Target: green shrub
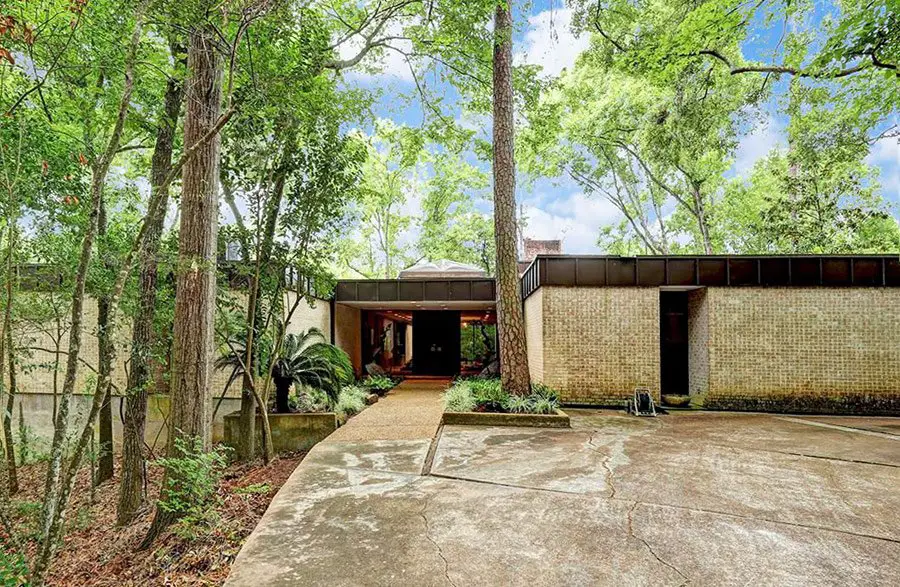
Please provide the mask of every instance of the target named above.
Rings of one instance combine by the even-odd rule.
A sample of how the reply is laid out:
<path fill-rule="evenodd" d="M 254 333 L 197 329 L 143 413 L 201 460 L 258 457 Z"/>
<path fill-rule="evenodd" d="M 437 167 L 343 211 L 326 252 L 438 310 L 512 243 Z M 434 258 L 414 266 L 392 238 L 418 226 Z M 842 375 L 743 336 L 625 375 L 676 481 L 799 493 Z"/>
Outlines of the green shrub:
<path fill-rule="evenodd" d="M 306 386 L 300 386 L 289 398 L 289 404 L 293 412 L 304 413 L 317 413 L 328 412 L 332 410 L 332 406 L 328 396 L 323 390 Z"/>
<path fill-rule="evenodd" d="M 341 423 L 346 422 L 347 419 L 363 410 L 366 406 L 366 398 L 369 392 L 366 388 L 354 385 L 343 386 L 338 396 L 338 400 L 334 407 L 334 411 L 338 419 Z"/>
<path fill-rule="evenodd" d="M 530 396 L 525 396 L 509 395 L 506 399 L 505 410 L 511 413 L 532 413 L 533 407 L 533 403 Z"/>
<path fill-rule="evenodd" d="M 374 376 L 370 375 L 361 381 L 360 385 L 370 390 L 378 392 L 385 392 L 393 388 L 397 383 L 396 379 L 383 375 L 376 375 Z"/>
<path fill-rule="evenodd" d="M 531 387 L 532 391 L 531 396 L 537 399 L 546 399 L 552 402 L 556 402 L 558 405 L 559 399 L 559 393 L 556 391 L 541 383 L 534 383 Z"/>
<path fill-rule="evenodd" d="M 461 381 L 470 387 L 472 395 L 476 405 L 476 409 L 482 411 L 500 412 L 505 411 L 505 405 L 508 395 L 502 388 L 499 379 L 484 379 L 474 378 Z"/>
<path fill-rule="evenodd" d="M 29 585 L 28 580 L 29 570 L 25 556 L 22 553 L 14 552 L 4 544 L 4 540 L 0 536 L 0 587 L 19 587 Z"/>
<path fill-rule="evenodd" d="M 465 381 L 460 381 L 449 388 L 442 396 L 443 405 L 446 412 L 469 412 L 474 410 L 476 406 L 475 400 L 472 394 L 471 385 Z"/>
<path fill-rule="evenodd" d="M 503 390 L 500 379 L 490 379 L 473 378 L 457 380 L 442 396 L 445 412 L 476 411 L 544 414 L 551 414 L 556 412 L 560 405 L 558 392 L 542 384 L 533 384 L 531 393 L 526 396 L 511 395 Z"/>
<path fill-rule="evenodd" d="M 158 504 L 163 511 L 174 514 L 179 520 L 172 529 L 177 535 L 190 541 L 210 531 L 219 520 L 217 509 L 220 501 L 217 491 L 222 472 L 228 461 L 227 448 L 218 446 L 207 452 L 200 438 L 181 439 L 177 438 L 174 445 L 181 456 L 160 459 L 156 462 L 167 469 L 166 492 Z"/>
<path fill-rule="evenodd" d="M 546 398 L 538 398 L 531 402 L 532 413 L 537 414 L 551 414 L 555 413 L 558 406 L 558 404 Z"/>

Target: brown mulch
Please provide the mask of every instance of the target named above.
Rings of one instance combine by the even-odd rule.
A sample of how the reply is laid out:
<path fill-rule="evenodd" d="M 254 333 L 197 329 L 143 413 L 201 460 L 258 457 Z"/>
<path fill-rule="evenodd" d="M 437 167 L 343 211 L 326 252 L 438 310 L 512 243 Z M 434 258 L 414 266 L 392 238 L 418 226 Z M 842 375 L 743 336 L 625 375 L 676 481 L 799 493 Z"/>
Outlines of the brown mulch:
<path fill-rule="evenodd" d="M 275 494 L 303 458 L 304 452 L 281 456 L 265 467 L 261 461 L 231 465 L 225 470 L 218 492 L 221 505 L 217 508 L 218 522 L 194 540 L 179 536 L 171 530 L 165 532 L 147 551 L 135 551 L 144 537 L 153 517 L 153 508 L 149 506 L 133 524 L 122 528 L 115 527 L 118 479 L 107 481 L 98 487 L 92 504 L 88 470 L 83 471 L 77 482 L 67 516 L 68 531 L 63 544 L 50 570 L 47 584 L 61 586 L 114 586 L 128 585 L 205 586 L 222 584 L 241 545 L 259 521 Z M 44 484 L 46 467 L 41 464 L 21 467 L 19 475 L 21 490 L 14 500 L 19 503 L 30 502 L 34 505 L 19 506 L 21 524 L 35 524 L 38 514 L 35 509 Z M 160 467 L 150 466 L 148 492 L 151 501 L 157 498 L 161 474 Z M 240 492 L 249 486 L 256 486 L 254 491 Z"/>

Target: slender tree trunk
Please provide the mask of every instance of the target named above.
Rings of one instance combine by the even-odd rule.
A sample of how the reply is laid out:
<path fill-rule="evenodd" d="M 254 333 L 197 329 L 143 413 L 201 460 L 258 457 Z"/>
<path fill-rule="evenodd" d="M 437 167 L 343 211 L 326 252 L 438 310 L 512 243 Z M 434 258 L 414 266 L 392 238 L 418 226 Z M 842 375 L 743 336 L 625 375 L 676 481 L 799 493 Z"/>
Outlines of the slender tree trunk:
<path fill-rule="evenodd" d="M 246 344 L 245 368 L 242 380 L 242 391 L 239 424 L 238 459 L 248 461 L 254 459 L 256 448 L 256 421 L 257 407 L 255 387 L 259 353 L 256 348 L 260 334 L 257 319 L 261 308 L 259 298 L 261 263 L 263 259 L 269 259 L 272 251 L 277 221 L 286 181 L 285 173 L 280 168 L 276 173 L 273 190 L 266 207 L 266 212 L 262 236 L 256 255 L 255 267 L 248 304 L 248 332 Z M 274 456 L 271 440 L 269 432 L 267 406 L 259 406 L 259 412 L 264 425 L 262 443 L 264 463 L 268 464 Z"/>
<path fill-rule="evenodd" d="M 104 398 L 99 415 L 99 455 L 96 481 L 97 485 L 114 477 L 113 428 L 112 404 L 110 390 L 111 386 L 107 384 L 102 391 Z M 103 292 L 98 298 L 97 304 L 98 310 L 97 318 L 98 358 L 98 376 L 100 380 L 110 381 L 112 373 L 112 365 L 110 344 L 114 344 L 110 337 L 110 300 L 107 293 Z M 107 213 L 105 199 L 101 198 L 100 210 L 98 217 L 98 236 L 101 240 L 105 237 L 107 230 Z M 100 253 L 104 256 L 107 252 L 102 250 L 102 243 Z M 103 258 L 102 263 L 107 264 L 109 259 Z"/>
<path fill-rule="evenodd" d="M 511 394 L 524 395 L 530 393 L 530 379 L 526 346 L 524 318 L 517 261 L 514 142 L 514 105 L 512 79 L 512 22 L 511 1 L 497 5 L 495 15 L 495 40 L 493 56 L 493 164 L 498 323 L 502 387 Z"/>
<path fill-rule="evenodd" d="M 9 386 L 7 392 L 7 401 L 5 413 L 4 432 L 8 449 L 7 456 L 9 474 L 8 475 L 9 492 L 12 496 L 18 492 L 19 488 L 12 430 L 12 417 L 15 407 L 15 400 L 17 392 L 17 378 L 14 346 L 11 328 L 11 323 L 6 328 L 6 342 L 9 373 Z"/>
<path fill-rule="evenodd" d="M 144 441 L 152 363 L 153 327 L 155 317 L 159 243 L 164 226 L 165 214 L 168 207 L 168 186 L 164 183 L 171 170 L 175 133 L 183 96 L 182 81 L 169 78 L 164 99 L 164 112 L 158 128 L 155 147 L 151 162 L 151 188 L 160 200 L 158 212 L 147 220 L 149 224 L 146 239 L 139 250 L 139 308 L 134 320 L 130 360 L 131 367 L 126 390 L 121 472 L 117 510 L 117 524 L 122 525 L 130 523 L 144 504 L 146 481 L 146 460 L 144 452 Z"/>
<path fill-rule="evenodd" d="M 9 495 L 15 495 L 18 491 L 18 483 L 12 422 L 15 398 L 15 374 L 12 368 L 14 364 L 14 352 L 11 333 L 12 323 L 13 283 L 15 239 L 15 218 L 7 218 L 7 249 L 5 273 L 5 295 L 2 328 L 0 332 L 0 387 L 6 391 L 6 404 L 2 419 L 2 424 L 5 448 L 6 474 Z M 8 354 L 10 367 L 9 386 L 5 386 L 4 372 L 5 358 Z"/>
<path fill-rule="evenodd" d="M 195 154 L 183 167 L 181 210 L 172 357 L 170 430 L 167 453 L 171 457 L 181 457 L 175 443 L 177 439 L 200 439 L 206 448 L 211 445 L 210 400 L 210 381 L 212 370 L 216 276 L 216 249 L 218 210 L 218 172 L 220 139 L 217 134 L 198 148 Z M 210 24 L 204 23 L 190 33 L 184 131 L 184 144 L 194 146 L 214 129 L 220 116 L 222 96 L 222 63 L 216 49 L 216 31 Z M 141 547 L 148 547 L 159 533 L 175 519 L 173 515 L 158 508 L 155 519 Z M 165 499 L 169 480 L 179 483 L 173 471 L 166 471 L 160 498 Z"/>
<path fill-rule="evenodd" d="M 87 271 L 91 258 L 97 230 L 101 200 L 108 171 L 119 148 L 134 86 L 134 62 L 141 34 L 143 13 L 146 3 L 142 3 L 136 11 L 136 20 L 126 61 L 123 92 L 119 103 L 117 117 L 103 154 L 92 167 L 92 177 L 90 191 L 90 211 L 84 233 L 72 296 L 69 344 L 63 388 L 58 407 L 48 466 L 41 520 L 40 537 L 31 570 L 31 583 L 37 587 L 43 584 L 45 575 L 61 536 L 68 499 L 84 448 L 82 440 L 75 448 L 69 468 L 63 478 L 63 463 L 66 452 L 71 399 L 74 389 L 82 338 L 83 310 Z M 92 424 L 95 415 L 93 407 L 86 428 Z"/>

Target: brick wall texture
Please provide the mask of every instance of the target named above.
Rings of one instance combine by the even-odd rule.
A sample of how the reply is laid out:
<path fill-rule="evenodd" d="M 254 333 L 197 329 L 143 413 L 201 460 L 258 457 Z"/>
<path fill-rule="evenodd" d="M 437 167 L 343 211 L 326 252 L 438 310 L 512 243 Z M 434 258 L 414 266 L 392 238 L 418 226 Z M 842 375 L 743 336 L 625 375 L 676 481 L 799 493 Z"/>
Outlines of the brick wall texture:
<path fill-rule="evenodd" d="M 731 288 L 705 288 L 690 293 L 688 307 L 690 392 L 712 409 L 790 412 L 900 415 L 900 289 L 884 288 Z M 660 366 L 659 341 L 659 290 L 655 288 L 577 287 L 544 286 L 525 300 L 526 323 L 532 378 L 559 390 L 565 403 L 604 405 L 620 404 L 639 385 L 648 385 L 658 399 Z"/>
<path fill-rule="evenodd" d="M 709 307 L 707 301 L 706 289 L 699 289 L 688 292 L 688 351 L 689 391 L 690 395 L 703 395 L 708 392 L 709 382 Z"/>
<path fill-rule="evenodd" d="M 545 286 L 540 288 L 543 329 L 542 378 L 545 384 L 559 391 L 564 402 L 575 404 L 621 405 L 626 398 L 632 396 L 635 386 L 647 386 L 658 399 L 659 395 L 659 296 L 657 288 L 615 287 L 563 287 Z M 526 321 L 530 320 L 526 304 Z"/>
<path fill-rule="evenodd" d="M 49 320 L 38 323 L 21 320 L 16 325 L 14 333 L 16 345 L 25 350 L 19 355 L 20 362 L 17 374 L 18 390 L 23 393 L 52 393 L 55 363 L 54 358 L 56 331 L 55 321 Z M 97 301 L 88 297 L 84 307 L 84 326 L 80 356 L 83 362 L 77 371 L 75 393 L 93 393 L 94 375 L 98 357 L 97 326 Z M 317 300 L 312 307 L 305 301 L 301 301 L 288 328 L 288 332 L 298 332 L 314 326 L 320 329 L 328 339 L 330 328 L 330 307 L 327 301 Z M 117 360 L 114 365 L 113 394 L 123 393 L 126 382 L 126 362 L 129 358 L 131 336 L 130 319 L 120 318 L 117 333 Z M 231 370 L 215 370 L 211 382 L 210 394 L 218 398 L 224 390 Z M 61 338 L 60 368 L 57 372 L 59 393 L 62 389 L 68 345 L 68 331 Z M 227 294 L 232 297 L 231 303 L 243 308 L 247 304 L 246 294 L 232 291 Z M 158 377 L 153 392 L 167 393 L 167 383 L 163 377 Z M 240 397 L 240 383 L 229 387 L 227 397 Z M 292 301 L 289 297 L 284 303 L 289 307 Z M 216 350 L 216 357 L 226 349 Z M 159 373 L 165 372 L 164 368 L 160 366 Z M 67 309 L 63 314 L 68 319 Z"/>
<path fill-rule="evenodd" d="M 524 304 L 526 329 L 527 354 L 528 358 L 530 375 L 533 382 L 544 382 L 544 356 L 543 297 L 544 289 L 540 288 L 526 299 Z"/>
<path fill-rule="evenodd" d="M 900 414 L 900 288 L 709 288 L 706 293 L 709 324 L 709 386 L 705 404 L 707 408 L 799 412 Z"/>

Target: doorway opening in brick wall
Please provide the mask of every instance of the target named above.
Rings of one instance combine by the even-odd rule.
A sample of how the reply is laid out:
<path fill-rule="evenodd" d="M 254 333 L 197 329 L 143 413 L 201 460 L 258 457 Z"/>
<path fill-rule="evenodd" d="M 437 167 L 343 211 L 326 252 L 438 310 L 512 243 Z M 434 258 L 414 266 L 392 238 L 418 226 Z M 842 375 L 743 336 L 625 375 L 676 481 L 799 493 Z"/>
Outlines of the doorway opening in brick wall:
<path fill-rule="evenodd" d="M 708 376 L 708 321 L 706 300 L 707 290 L 702 287 L 685 287 L 681 288 L 660 288 L 660 389 L 662 395 L 673 396 L 691 396 L 704 393 L 706 389 Z"/>

